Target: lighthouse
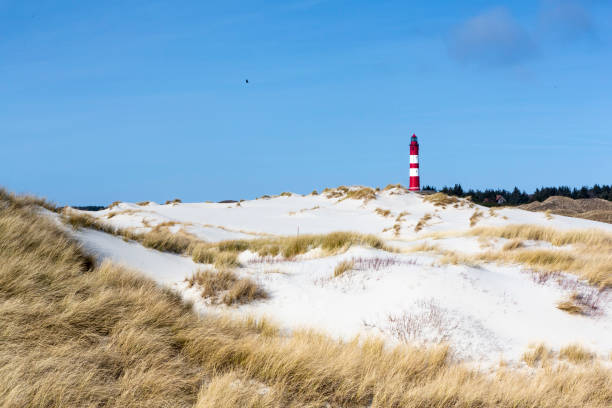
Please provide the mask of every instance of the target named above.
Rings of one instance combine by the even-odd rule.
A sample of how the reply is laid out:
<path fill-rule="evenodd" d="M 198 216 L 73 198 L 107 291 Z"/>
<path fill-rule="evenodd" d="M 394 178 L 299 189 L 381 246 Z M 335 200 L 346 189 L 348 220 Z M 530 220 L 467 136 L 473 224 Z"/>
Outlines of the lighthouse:
<path fill-rule="evenodd" d="M 416 135 L 414 133 L 411 138 L 410 147 L 410 178 L 409 191 L 420 191 L 419 168 L 419 161 L 418 157 L 419 151 L 419 146 Z"/>

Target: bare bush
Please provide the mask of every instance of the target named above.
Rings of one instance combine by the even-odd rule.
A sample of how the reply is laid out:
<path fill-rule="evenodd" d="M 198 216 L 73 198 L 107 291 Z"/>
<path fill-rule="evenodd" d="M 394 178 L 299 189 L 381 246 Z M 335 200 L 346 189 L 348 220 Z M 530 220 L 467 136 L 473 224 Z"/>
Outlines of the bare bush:
<path fill-rule="evenodd" d="M 451 333 L 457 326 L 447 315 L 446 312 L 434 299 L 417 301 L 413 311 L 406 311 L 397 315 L 389 315 L 387 318 L 387 327 L 383 330 L 390 334 L 399 341 L 404 343 L 423 342 L 441 343 L 447 341 Z"/>

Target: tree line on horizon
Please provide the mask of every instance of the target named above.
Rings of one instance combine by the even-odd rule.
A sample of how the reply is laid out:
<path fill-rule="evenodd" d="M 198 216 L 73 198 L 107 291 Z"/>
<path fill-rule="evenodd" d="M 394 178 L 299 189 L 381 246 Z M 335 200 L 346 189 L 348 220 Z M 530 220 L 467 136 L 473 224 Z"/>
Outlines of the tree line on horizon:
<path fill-rule="evenodd" d="M 561 196 L 575 199 L 598 198 L 612 201 L 612 185 L 600 185 L 596 184 L 592 187 L 584 186 L 580 188 L 571 188 L 567 186 L 553 187 L 545 187 L 537 188 L 533 194 L 528 194 L 523 190 L 519 190 L 517 186 L 511 191 L 503 189 L 496 189 L 474 190 L 475 189 L 464 190 L 460 184 L 456 184 L 452 187 L 445 186 L 439 190 L 432 186 L 426 186 L 421 190 L 430 191 L 438 191 L 449 195 L 461 197 L 466 197 L 470 196 L 472 201 L 478 204 L 488 205 L 492 206 L 499 205 L 518 205 L 527 204 L 536 201 L 543 201 L 552 196 Z M 506 202 L 503 204 L 497 204 L 497 196 L 503 196 Z"/>

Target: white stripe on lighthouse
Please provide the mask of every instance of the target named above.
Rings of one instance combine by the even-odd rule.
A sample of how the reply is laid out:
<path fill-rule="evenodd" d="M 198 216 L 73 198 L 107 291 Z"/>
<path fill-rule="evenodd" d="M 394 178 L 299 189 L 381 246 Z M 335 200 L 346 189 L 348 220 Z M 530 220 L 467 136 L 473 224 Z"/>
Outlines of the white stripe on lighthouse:
<path fill-rule="evenodd" d="M 410 155 L 410 164 L 413 164 L 418 163 L 418 155 Z"/>
<path fill-rule="evenodd" d="M 410 168 L 410 177 L 417 177 L 418 175 L 418 168 Z"/>

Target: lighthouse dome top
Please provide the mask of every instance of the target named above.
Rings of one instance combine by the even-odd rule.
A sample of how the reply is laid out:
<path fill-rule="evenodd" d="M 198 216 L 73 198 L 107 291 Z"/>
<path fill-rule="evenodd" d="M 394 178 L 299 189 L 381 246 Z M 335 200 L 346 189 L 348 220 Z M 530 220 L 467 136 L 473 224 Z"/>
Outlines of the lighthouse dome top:
<path fill-rule="evenodd" d="M 411 138 L 411 142 L 417 142 L 417 137 L 414 133 Z"/>

